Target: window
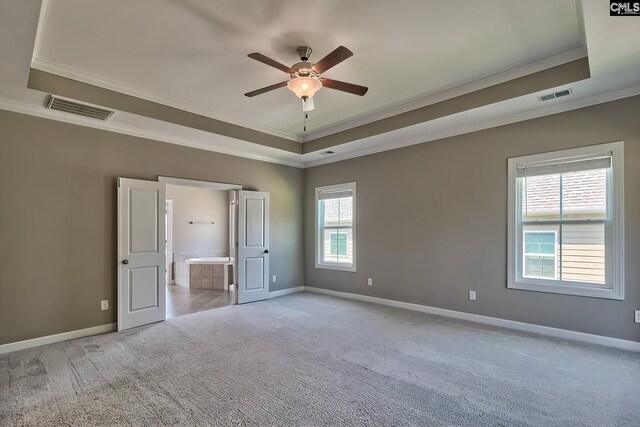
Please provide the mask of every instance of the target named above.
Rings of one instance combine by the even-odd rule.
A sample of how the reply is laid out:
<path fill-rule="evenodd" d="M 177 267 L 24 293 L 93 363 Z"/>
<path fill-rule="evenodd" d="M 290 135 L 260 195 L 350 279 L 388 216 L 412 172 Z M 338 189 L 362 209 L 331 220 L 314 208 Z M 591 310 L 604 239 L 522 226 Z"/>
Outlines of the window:
<path fill-rule="evenodd" d="M 348 237 L 348 233 L 331 233 L 330 238 L 330 254 L 332 257 L 336 256 L 347 257 Z"/>
<path fill-rule="evenodd" d="M 556 264 L 557 252 L 557 239 L 555 231 L 546 232 L 544 231 L 524 231 L 524 257 L 523 264 L 524 272 L 522 276 L 530 278 L 549 278 L 558 279 Z"/>
<path fill-rule="evenodd" d="M 316 188 L 316 223 L 317 227 L 316 248 L 316 267 L 349 271 L 355 271 L 355 203 L 356 183 L 348 183 Z"/>
<path fill-rule="evenodd" d="M 508 288 L 615 299 L 624 299 L 623 217 L 623 143 L 618 142 L 556 152 L 533 155 L 509 159 L 509 259 Z"/>

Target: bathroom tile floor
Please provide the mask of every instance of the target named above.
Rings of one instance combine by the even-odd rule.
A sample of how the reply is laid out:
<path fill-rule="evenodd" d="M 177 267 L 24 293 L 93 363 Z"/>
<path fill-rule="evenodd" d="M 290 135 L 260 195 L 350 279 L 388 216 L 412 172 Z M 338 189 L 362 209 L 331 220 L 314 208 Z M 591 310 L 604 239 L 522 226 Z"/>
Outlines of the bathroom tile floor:
<path fill-rule="evenodd" d="M 167 285 L 166 317 L 171 318 L 187 314 L 208 310 L 233 304 L 235 293 L 227 291 L 221 290 L 198 289 L 186 288 L 174 285 Z"/>

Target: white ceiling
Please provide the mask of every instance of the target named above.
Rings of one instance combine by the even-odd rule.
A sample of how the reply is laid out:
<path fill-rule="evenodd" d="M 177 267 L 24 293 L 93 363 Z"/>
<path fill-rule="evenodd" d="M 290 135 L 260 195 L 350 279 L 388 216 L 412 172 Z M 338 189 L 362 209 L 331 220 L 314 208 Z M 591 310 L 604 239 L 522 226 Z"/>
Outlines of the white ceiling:
<path fill-rule="evenodd" d="M 285 88 L 253 98 L 245 98 L 242 93 L 288 79 L 287 74 L 247 58 L 247 54 L 258 51 L 288 65 L 299 61 L 295 50 L 297 46 L 308 45 L 315 49 L 310 61 L 316 61 L 341 44 L 354 51 L 354 56 L 325 73 L 327 77 L 369 86 L 370 90 L 363 98 L 323 88 L 315 97 L 316 110 L 310 114 L 308 138 L 316 131 L 322 131 L 429 95 L 584 46 L 573 0 L 538 0 L 534 2 L 503 0 L 465 2 L 464 7 L 453 7 L 451 2 L 418 0 L 414 1 L 328 0 L 319 1 L 279 0 L 260 2 L 253 0 L 135 0 L 51 0 L 42 29 L 41 42 L 35 55 L 45 66 L 55 66 L 57 71 L 71 70 L 75 78 L 103 85 L 110 84 L 119 91 L 157 100 L 163 103 L 256 129 L 284 133 L 295 139 L 303 138 L 301 105 L 297 98 Z"/>
<path fill-rule="evenodd" d="M 597 0 L 568 0 L 538 0 L 534 2 L 506 0 L 458 3 L 421 0 L 396 2 L 382 1 L 283 1 L 127 0 L 14 0 L 0 3 L 0 108 L 174 143 L 302 167 L 320 164 L 591 105 L 640 93 L 640 27 L 638 17 L 609 17 L 607 1 Z M 343 43 L 356 55 L 326 73 L 327 77 L 370 86 L 370 91 L 364 98 L 324 89 L 318 93 L 307 139 L 459 95 L 584 56 L 586 43 L 592 78 L 572 84 L 572 96 L 541 104 L 530 94 L 333 147 L 334 156 L 311 153 L 302 155 L 119 111 L 107 123 L 42 108 L 47 94 L 27 88 L 29 69 L 33 67 L 227 121 L 300 140 L 301 108 L 295 96 L 284 88 L 249 100 L 242 93 L 286 79 L 285 74 L 245 57 L 255 50 L 287 64 L 296 62 L 295 46 L 308 43 L 315 49 L 314 61 Z"/>

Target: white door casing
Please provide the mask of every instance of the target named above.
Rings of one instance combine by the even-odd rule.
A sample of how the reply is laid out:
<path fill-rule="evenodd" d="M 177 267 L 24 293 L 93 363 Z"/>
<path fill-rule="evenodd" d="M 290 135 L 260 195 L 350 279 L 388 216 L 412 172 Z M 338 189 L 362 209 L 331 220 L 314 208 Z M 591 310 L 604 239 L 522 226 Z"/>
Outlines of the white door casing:
<path fill-rule="evenodd" d="M 173 199 L 166 199 L 166 211 L 165 215 L 166 221 L 165 220 L 166 234 L 166 276 L 167 284 L 175 284 L 172 277 L 173 257 L 173 237 L 172 233 L 173 211 Z"/>
<path fill-rule="evenodd" d="M 119 178 L 118 185 L 118 330 L 122 330 L 164 320 L 166 315 L 166 273 L 165 230 L 165 183 Z"/>
<path fill-rule="evenodd" d="M 269 193 L 252 191 L 246 191 L 240 190 L 238 194 L 238 239 L 236 264 L 238 272 L 238 287 L 237 292 L 238 304 L 268 299 L 269 293 Z"/>

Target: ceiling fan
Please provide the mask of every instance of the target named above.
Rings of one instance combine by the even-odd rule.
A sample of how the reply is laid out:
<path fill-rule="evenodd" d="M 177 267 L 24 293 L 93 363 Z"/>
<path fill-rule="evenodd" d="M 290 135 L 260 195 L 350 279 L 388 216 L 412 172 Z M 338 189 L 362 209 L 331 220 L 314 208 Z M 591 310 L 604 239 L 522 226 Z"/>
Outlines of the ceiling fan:
<path fill-rule="evenodd" d="M 362 96 L 368 92 L 367 87 L 321 77 L 321 74 L 352 56 L 352 52 L 344 46 L 340 46 L 316 63 L 307 62 L 313 50 L 305 45 L 296 49 L 301 61 L 290 67 L 258 53 L 249 53 L 248 57 L 289 74 L 290 80 L 278 83 L 246 93 L 245 96 L 252 97 L 286 86 L 302 100 L 304 112 L 314 109 L 312 96 L 323 87 Z"/>

